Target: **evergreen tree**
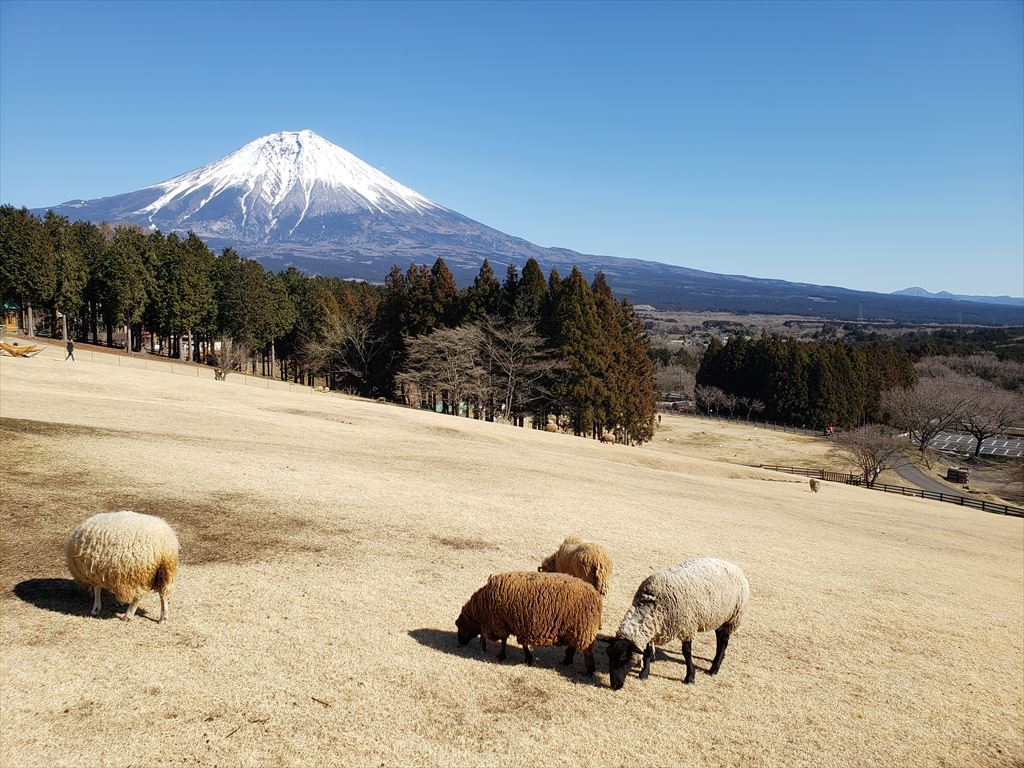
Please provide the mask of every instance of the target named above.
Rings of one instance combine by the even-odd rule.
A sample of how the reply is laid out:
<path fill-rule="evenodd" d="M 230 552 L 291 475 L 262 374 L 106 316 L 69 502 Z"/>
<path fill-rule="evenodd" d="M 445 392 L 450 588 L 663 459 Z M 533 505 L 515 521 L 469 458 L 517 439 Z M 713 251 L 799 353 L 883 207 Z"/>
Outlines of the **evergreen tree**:
<path fill-rule="evenodd" d="M 435 326 L 442 325 L 449 327 L 456 327 L 461 321 L 461 304 L 459 292 L 453 276 L 443 258 L 439 257 L 435 262 L 430 273 L 430 289 L 431 305 L 430 309 Z"/>
<path fill-rule="evenodd" d="M 504 319 L 509 319 L 514 315 L 519 284 L 519 274 L 517 268 L 514 264 L 508 264 L 505 279 L 501 289 L 499 312 L 500 316 Z"/>
<path fill-rule="evenodd" d="M 524 265 L 515 300 L 514 318 L 518 320 L 524 320 L 537 327 L 541 326 L 541 317 L 542 309 L 548 293 L 548 286 L 538 262 L 531 257 Z"/>
<path fill-rule="evenodd" d="M 1 206 L 0 211 L 0 291 L 5 301 L 17 301 L 25 311 L 26 332 L 32 337 L 35 332 L 35 320 L 34 309 L 50 305 L 55 296 L 57 284 L 57 265 L 52 246 L 41 221 L 25 208 L 16 209 L 11 206 Z"/>
<path fill-rule="evenodd" d="M 63 340 L 67 341 L 68 315 L 75 316 L 80 310 L 84 302 L 84 291 L 88 276 L 88 266 L 77 239 L 73 235 L 71 226 L 66 218 L 48 211 L 43 225 L 54 255 L 56 280 L 53 301 L 54 314 L 61 317 L 61 331 Z"/>
<path fill-rule="evenodd" d="M 130 352 L 132 347 L 131 326 L 141 321 L 148 297 L 148 283 L 152 279 L 146 264 L 147 238 L 137 228 L 119 227 L 114 230 L 113 236 L 104 254 L 100 269 L 100 277 L 104 290 L 101 297 L 103 315 L 107 328 L 107 343 L 112 344 L 111 334 L 114 328 L 125 326 L 128 335 L 126 350 Z"/>
<path fill-rule="evenodd" d="M 501 286 L 495 277 L 491 266 L 488 260 L 484 259 L 479 272 L 472 286 L 466 289 L 464 302 L 465 310 L 465 321 L 473 321 L 497 313 L 500 303 Z"/>
<path fill-rule="evenodd" d="M 602 379 L 607 373 L 607 359 L 594 341 L 600 338 L 602 332 L 596 311 L 592 292 L 581 272 L 574 267 L 571 274 L 558 289 L 559 298 L 554 317 L 554 341 L 564 363 L 554 390 L 571 418 L 575 435 L 588 434 L 594 426 Z"/>

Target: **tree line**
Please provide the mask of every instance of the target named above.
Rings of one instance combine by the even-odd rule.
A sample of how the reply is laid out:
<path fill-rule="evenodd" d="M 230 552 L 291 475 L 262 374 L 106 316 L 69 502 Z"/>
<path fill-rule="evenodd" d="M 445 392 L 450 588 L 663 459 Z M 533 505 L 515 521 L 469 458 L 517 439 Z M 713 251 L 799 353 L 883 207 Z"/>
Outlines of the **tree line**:
<path fill-rule="evenodd" d="M 889 346 L 878 344 L 853 344 L 841 342 L 809 342 L 773 335 L 763 335 L 753 339 L 735 337 L 724 344 L 714 338 L 703 355 L 696 379 L 698 387 L 714 388 L 736 399 L 739 405 L 762 410 L 766 419 L 815 428 L 850 427 L 884 419 L 880 393 L 890 389 L 914 386 L 917 378 L 909 356 Z M 698 390 L 707 401 L 707 390 Z"/>
<path fill-rule="evenodd" d="M 215 364 L 224 372 L 243 368 L 310 384 L 319 376 L 330 386 L 370 397 L 387 397 L 463 416 L 507 420 L 523 426 L 527 416 L 540 428 L 551 418 L 576 434 L 598 437 L 610 432 L 623 442 L 645 442 L 653 435 L 655 395 L 647 335 L 628 300 L 616 300 L 602 273 L 589 283 L 576 267 L 564 279 L 554 267 L 547 277 L 533 258 L 520 271 L 512 264 L 500 282 L 486 259 L 472 285 L 460 290 L 442 257 L 431 266 L 394 267 L 381 285 L 304 274 L 293 268 L 273 273 L 229 248 L 216 255 L 199 237 L 69 220 L 50 211 L 41 219 L 26 209 L 0 206 L 0 299 L 21 308 L 27 333 L 33 334 L 37 315 L 44 313 L 64 337 L 113 345 L 115 332 L 124 333 L 126 351 L 151 353 Z"/>

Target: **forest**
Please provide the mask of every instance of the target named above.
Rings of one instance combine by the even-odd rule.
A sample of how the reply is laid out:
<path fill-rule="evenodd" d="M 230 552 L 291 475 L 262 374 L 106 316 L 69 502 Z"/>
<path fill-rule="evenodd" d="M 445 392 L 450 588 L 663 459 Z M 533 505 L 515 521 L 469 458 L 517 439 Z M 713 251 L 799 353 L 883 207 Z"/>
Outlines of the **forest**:
<path fill-rule="evenodd" d="M 500 282 L 486 259 L 472 284 L 460 290 L 442 257 L 432 265 L 394 266 L 382 285 L 307 275 L 292 267 L 275 273 L 229 249 L 215 255 L 200 238 L 68 219 L 50 212 L 42 219 L 25 210 L 3 205 L 0 209 L 0 300 L 20 314 L 22 327 L 31 335 L 40 316 L 55 336 L 114 346 L 116 333 L 129 354 L 147 352 L 217 366 L 222 375 L 237 369 L 309 384 L 320 378 L 330 387 L 369 397 L 381 397 L 454 415 L 546 427 L 553 415 L 558 426 L 575 434 L 634 444 L 652 439 L 655 413 L 654 365 L 648 353 L 649 338 L 627 299 L 617 300 L 602 273 L 589 283 L 576 267 L 564 278 L 553 268 L 547 277 L 533 258 L 520 271 L 511 264 Z"/>

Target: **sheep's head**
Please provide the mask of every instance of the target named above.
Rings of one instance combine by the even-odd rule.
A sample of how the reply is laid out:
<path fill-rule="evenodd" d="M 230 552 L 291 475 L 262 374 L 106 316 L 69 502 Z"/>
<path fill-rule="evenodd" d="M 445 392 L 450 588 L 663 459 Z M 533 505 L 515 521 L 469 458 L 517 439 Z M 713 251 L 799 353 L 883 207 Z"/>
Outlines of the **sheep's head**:
<path fill-rule="evenodd" d="M 468 617 L 464 610 L 456 620 L 456 624 L 458 632 L 458 642 L 460 646 L 465 646 L 475 637 L 480 633 L 481 629 L 480 624 Z"/>
<path fill-rule="evenodd" d="M 556 555 L 552 554 L 544 559 L 538 568 L 538 572 L 555 572 L 555 561 Z"/>
<path fill-rule="evenodd" d="M 609 659 L 609 669 L 612 689 L 617 690 L 621 689 L 629 672 L 632 668 L 634 654 L 642 654 L 641 650 L 636 647 L 629 639 L 617 637 L 609 643 L 606 653 Z"/>

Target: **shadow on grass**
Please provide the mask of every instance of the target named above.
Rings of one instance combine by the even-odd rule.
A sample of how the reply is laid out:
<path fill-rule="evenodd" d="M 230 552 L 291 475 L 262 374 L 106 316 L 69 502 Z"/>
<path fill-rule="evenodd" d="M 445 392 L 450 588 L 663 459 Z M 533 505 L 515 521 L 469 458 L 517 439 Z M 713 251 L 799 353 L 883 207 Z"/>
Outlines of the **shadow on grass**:
<path fill-rule="evenodd" d="M 503 663 L 497 657 L 501 647 L 500 642 L 488 642 L 486 651 L 482 650 L 479 636 L 470 641 L 466 646 L 459 646 L 456 631 L 422 628 L 408 631 L 409 636 L 424 646 L 456 656 L 484 663 L 504 664 L 510 666 L 526 665 L 522 648 L 510 638 L 506 649 L 507 657 Z M 585 672 L 582 654 L 576 653 L 572 666 L 565 666 L 560 663 L 565 653 L 564 648 L 540 647 L 530 647 L 534 657 L 533 667 L 551 667 L 570 679 L 585 680 L 599 684 L 596 676 L 591 676 Z M 595 659 L 600 673 L 602 656 L 600 642 L 595 649 Z"/>
<path fill-rule="evenodd" d="M 88 615 L 92 605 L 92 597 L 71 579 L 53 578 L 37 578 L 19 582 L 13 589 L 13 594 L 21 600 L 38 608 L 70 615 Z"/>
<path fill-rule="evenodd" d="M 16 584 L 12 591 L 17 598 L 38 608 L 68 615 L 88 616 L 91 610 L 93 598 L 91 593 L 81 588 L 72 579 L 54 578 L 39 578 L 26 580 Z M 116 611 L 123 613 L 126 607 L 104 590 L 102 598 L 103 604 L 98 619 L 109 619 L 118 618 Z M 148 616 L 144 608 L 139 608 L 136 612 L 136 618 L 143 618 L 155 621 L 154 617 Z"/>

